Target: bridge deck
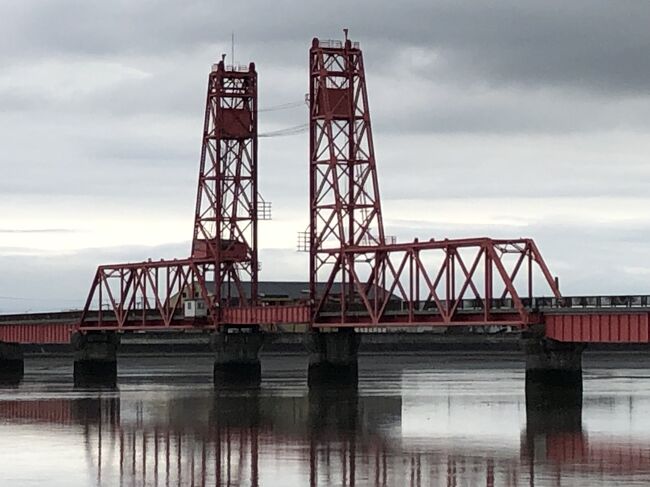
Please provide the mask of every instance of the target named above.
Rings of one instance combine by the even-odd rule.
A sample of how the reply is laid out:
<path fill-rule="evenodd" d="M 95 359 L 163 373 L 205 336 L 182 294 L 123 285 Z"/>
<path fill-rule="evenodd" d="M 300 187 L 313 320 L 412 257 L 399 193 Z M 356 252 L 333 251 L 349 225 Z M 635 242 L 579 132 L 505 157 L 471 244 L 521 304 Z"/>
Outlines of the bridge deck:
<path fill-rule="evenodd" d="M 650 343 L 650 296 L 586 296 L 555 298 L 540 297 L 524 300 L 526 322 L 522 321 L 520 312 L 514 308 L 512 300 L 504 299 L 493 300 L 488 321 L 481 300 L 465 299 L 453 304 L 459 310 L 453 323 L 445 322 L 435 303 L 423 302 L 408 306 L 403 303 L 395 303 L 385 314 L 381 324 L 370 323 L 366 314 L 360 310 L 347 310 L 343 316 L 340 309 L 330 308 L 323 311 L 313 326 L 318 328 L 351 327 L 468 326 L 501 325 L 522 328 L 535 324 L 545 324 L 546 337 L 565 342 L 604 343 Z M 0 315 L 0 341 L 45 344 L 69 343 L 71 334 L 78 327 L 81 311 L 60 312 Z M 140 311 L 128 316 L 127 324 L 119 324 L 112 313 L 95 311 L 89 316 L 83 330 L 134 332 L 185 330 L 209 331 L 213 328 L 206 318 L 186 318 L 181 314 L 175 315 L 172 326 L 166 326 L 154 316 L 156 311 Z M 310 324 L 310 307 L 299 305 L 295 306 L 278 306 L 229 308 L 223 309 L 223 324 L 240 325 Z M 146 321 L 138 318 L 146 314 Z M 443 306 L 453 306 L 444 301 Z"/>

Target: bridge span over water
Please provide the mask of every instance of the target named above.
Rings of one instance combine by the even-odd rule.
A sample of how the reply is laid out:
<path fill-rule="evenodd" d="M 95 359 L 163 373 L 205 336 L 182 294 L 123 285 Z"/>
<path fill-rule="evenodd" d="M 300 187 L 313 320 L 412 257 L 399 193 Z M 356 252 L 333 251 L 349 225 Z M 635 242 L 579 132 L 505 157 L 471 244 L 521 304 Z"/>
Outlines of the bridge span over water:
<path fill-rule="evenodd" d="M 136 310 L 120 316 L 108 312 L 96 310 L 86 314 L 84 327 L 78 326 L 83 311 L 28 313 L 0 315 L 0 341 L 27 344 L 68 344 L 77 330 L 129 333 L 183 331 L 211 333 L 219 331 L 219 327 L 258 327 L 268 333 L 290 333 L 315 328 L 326 330 L 334 328 L 412 330 L 421 332 L 438 328 L 496 326 L 525 331 L 533 327 L 547 338 L 563 342 L 590 343 L 650 343 L 650 295 L 621 295 L 617 296 L 564 296 L 560 298 L 537 297 L 522 299 L 523 317 L 510 298 L 493 299 L 490 305 L 490 320 L 485 320 L 485 305 L 481 300 L 469 299 L 440 303 L 443 309 L 454 307 L 456 315 L 454 321 L 444 321 L 445 314 L 432 301 L 408 303 L 397 301 L 384 311 L 384 320 L 378 325 L 362 307 L 342 313 L 340 307 L 331 306 L 322 313 L 322 322 L 312 324 L 309 305 L 282 306 L 230 307 L 223 309 L 223 324 L 215 328 L 206 317 L 186 316 L 181 309 L 176 310 L 171 319 L 166 321 L 156 310 Z M 306 325 L 288 328 L 282 325 Z"/>
<path fill-rule="evenodd" d="M 284 325 L 305 325 L 305 344 L 310 353 L 309 382 L 356 382 L 360 329 L 451 327 L 504 327 L 521 331 L 530 380 L 581 390 L 581 350 L 589 343 L 649 343 L 649 296 L 563 297 L 557 277 L 552 274 L 533 238 L 431 238 L 400 242 L 386 232 L 383 219 L 363 57 L 359 44 L 347 38 L 342 41 L 313 39 L 309 52 L 309 155 L 309 219 L 306 232 L 299 236 L 300 248 L 309 253 L 308 288 L 303 299 L 267 306 L 259 291 L 258 221 L 270 218 L 270 204 L 262 198 L 258 189 L 258 86 L 256 65 L 227 66 L 224 59 L 213 65 L 208 76 L 193 235 L 189 258 L 100 265 L 95 274 L 83 309 L 78 313 L 0 317 L 0 375 L 23 376 L 22 343 L 71 343 L 74 348 L 75 377 L 80 383 L 102 379 L 116 381 L 118 348 L 121 334 L 188 330 L 210 332 L 215 357 L 214 380 L 259 380 L 261 369 L 258 351 Z"/>

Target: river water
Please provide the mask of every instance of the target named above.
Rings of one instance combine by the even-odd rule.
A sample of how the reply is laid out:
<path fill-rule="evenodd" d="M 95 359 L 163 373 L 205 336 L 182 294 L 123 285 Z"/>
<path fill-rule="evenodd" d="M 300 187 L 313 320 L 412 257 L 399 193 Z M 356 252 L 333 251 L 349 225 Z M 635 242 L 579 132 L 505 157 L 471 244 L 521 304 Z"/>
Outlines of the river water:
<path fill-rule="evenodd" d="M 118 390 L 73 389 L 70 359 L 26 359 L 26 378 L 20 386 L 0 389 L 0 486 L 95 486 L 193 486 L 597 486 L 650 484 L 650 354 L 586 353 L 585 358 L 583 410 L 527 411 L 524 390 L 524 368 L 519 354 L 492 353 L 488 354 L 457 354 L 366 356 L 360 358 L 360 378 L 358 390 L 307 390 L 305 356 L 264 356 L 261 387 L 214 391 L 209 357 L 140 358 L 120 357 Z"/>

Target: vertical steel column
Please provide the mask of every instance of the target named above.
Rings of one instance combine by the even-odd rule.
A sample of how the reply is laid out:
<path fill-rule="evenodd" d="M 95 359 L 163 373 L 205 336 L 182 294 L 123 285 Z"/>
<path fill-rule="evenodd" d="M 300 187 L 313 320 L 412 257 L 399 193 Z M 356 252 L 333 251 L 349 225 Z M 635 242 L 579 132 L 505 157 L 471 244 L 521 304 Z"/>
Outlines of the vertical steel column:
<path fill-rule="evenodd" d="M 196 206 L 192 258 L 213 258 L 215 263 L 215 302 L 237 298 L 240 304 L 249 303 L 243 282 L 250 281 L 250 301 L 254 304 L 257 299 L 258 254 L 257 247 L 257 76 L 253 62 L 247 67 L 225 66 L 223 60 L 214 66 L 209 76 Z"/>
<path fill-rule="evenodd" d="M 383 245 L 385 241 L 362 53 L 357 43 L 314 39 L 310 53 L 310 291 L 315 317 L 331 295 L 341 296 L 341 310 L 349 310 L 355 299 L 357 286 L 363 286 L 357 271 L 357 262 L 362 260 L 372 268 L 377 265 L 362 256 L 351 255 L 346 259 L 343 254 L 344 248 Z M 317 290 L 318 277 L 324 277 L 325 289 Z M 335 284 L 341 287 L 334 290 Z"/>

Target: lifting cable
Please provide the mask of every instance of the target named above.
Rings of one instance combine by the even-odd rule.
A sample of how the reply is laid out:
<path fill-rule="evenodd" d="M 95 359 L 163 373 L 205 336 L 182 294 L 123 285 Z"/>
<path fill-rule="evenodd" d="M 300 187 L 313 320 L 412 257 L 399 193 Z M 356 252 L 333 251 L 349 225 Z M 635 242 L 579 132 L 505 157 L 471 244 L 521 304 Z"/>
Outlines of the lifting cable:
<path fill-rule="evenodd" d="M 305 101 L 303 100 L 301 101 L 291 102 L 260 108 L 258 109 L 258 113 L 263 112 L 277 111 L 280 110 L 297 108 L 305 105 Z"/>
<path fill-rule="evenodd" d="M 286 136 L 297 135 L 306 132 L 309 126 L 307 123 L 298 125 L 272 131 L 258 133 L 258 138 L 268 138 Z M 298 108 L 304 106 L 308 106 L 308 98 L 306 95 L 304 100 L 284 103 L 258 109 L 258 112 L 267 112 Z"/>
<path fill-rule="evenodd" d="M 294 126 L 272 131 L 260 133 L 258 134 L 258 138 L 268 138 L 284 136 L 288 136 L 300 134 L 305 132 L 308 130 L 309 124 L 302 124 L 300 125 Z"/>

